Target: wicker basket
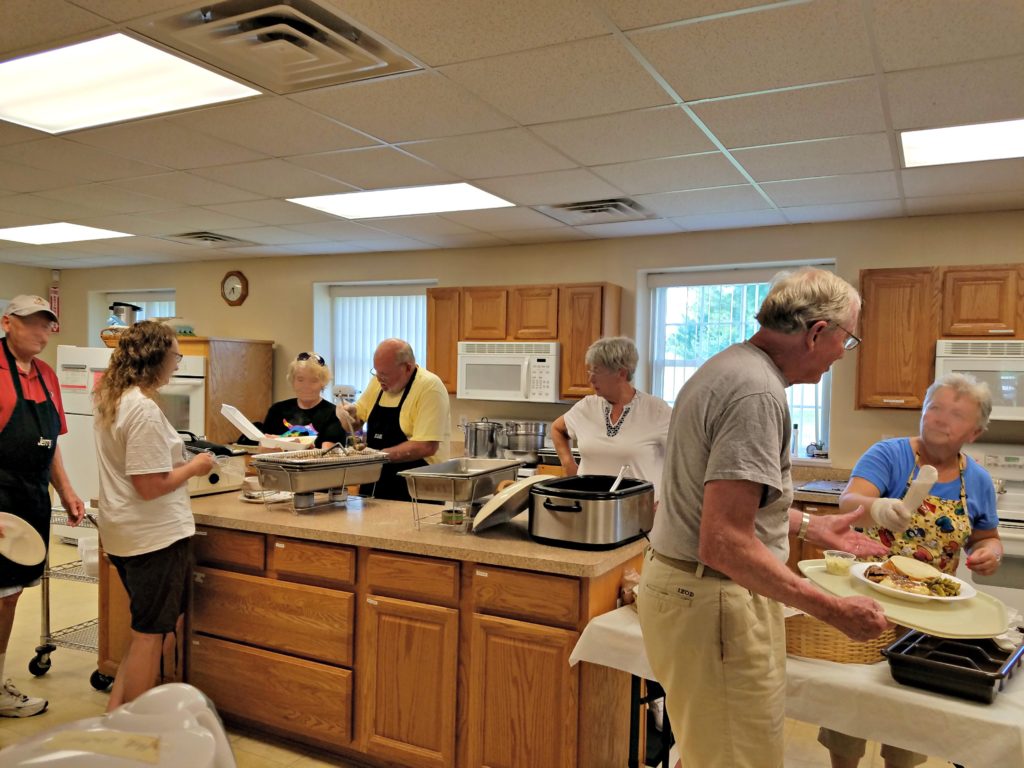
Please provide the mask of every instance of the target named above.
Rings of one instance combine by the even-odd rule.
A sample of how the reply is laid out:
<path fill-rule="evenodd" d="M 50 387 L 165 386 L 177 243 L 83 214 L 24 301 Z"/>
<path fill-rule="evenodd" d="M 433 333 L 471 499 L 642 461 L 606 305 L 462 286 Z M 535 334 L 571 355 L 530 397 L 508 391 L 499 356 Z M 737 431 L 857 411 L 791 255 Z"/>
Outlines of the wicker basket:
<path fill-rule="evenodd" d="M 846 663 L 870 664 L 883 660 L 881 650 L 889 646 L 907 631 L 904 627 L 896 626 L 883 632 L 880 636 L 869 641 L 859 642 L 851 640 L 839 630 L 826 623 L 806 614 L 798 614 L 785 618 L 787 654 L 797 656 Z"/>

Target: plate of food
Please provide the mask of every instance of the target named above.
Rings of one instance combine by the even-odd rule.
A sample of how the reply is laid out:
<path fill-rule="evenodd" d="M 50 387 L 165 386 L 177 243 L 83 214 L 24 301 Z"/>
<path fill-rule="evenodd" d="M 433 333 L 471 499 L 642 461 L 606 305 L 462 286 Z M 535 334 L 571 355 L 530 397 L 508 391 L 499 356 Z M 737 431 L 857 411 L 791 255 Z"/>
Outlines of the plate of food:
<path fill-rule="evenodd" d="M 894 556 L 881 563 L 855 563 L 850 570 L 851 578 L 865 583 L 877 591 L 901 599 L 914 602 L 936 602 L 945 603 L 969 600 L 978 594 L 973 586 L 955 577 L 944 574 L 933 566 L 913 558 L 902 556 Z"/>

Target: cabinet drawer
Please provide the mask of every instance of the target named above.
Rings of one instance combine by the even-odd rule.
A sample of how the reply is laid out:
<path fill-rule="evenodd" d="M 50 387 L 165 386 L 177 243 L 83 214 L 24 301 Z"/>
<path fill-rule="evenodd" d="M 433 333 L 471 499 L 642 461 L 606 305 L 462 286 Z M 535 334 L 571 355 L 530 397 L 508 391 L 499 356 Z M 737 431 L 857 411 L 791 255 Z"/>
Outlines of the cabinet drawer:
<path fill-rule="evenodd" d="M 379 552 L 371 552 L 367 562 L 367 585 L 372 593 L 402 597 L 449 606 L 457 606 L 459 591 L 459 571 L 457 562 L 444 560 Z"/>
<path fill-rule="evenodd" d="M 199 567 L 196 572 L 193 588 L 193 630 L 343 667 L 352 665 L 354 598 L 352 593 Z"/>
<path fill-rule="evenodd" d="M 196 560 L 199 565 L 220 565 L 259 572 L 265 568 L 265 538 L 263 534 L 202 526 L 198 526 L 194 540 Z"/>
<path fill-rule="evenodd" d="M 267 536 L 267 570 L 281 578 L 327 585 L 352 585 L 355 580 L 355 553 L 352 548 L 329 544 L 275 536 Z"/>
<path fill-rule="evenodd" d="M 577 579 L 558 576 L 531 573 L 483 565 L 475 565 L 472 579 L 474 605 L 477 612 L 525 619 L 541 623 L 576 628 L 580 615 L 580 585 Z"/>
<path fill-rule="evenodd" d="M 232 715 L 274 730 L 290 738 L 324 746 L 350 746 L 352 729 L 352 671 L 345 670 L 200 635 L 192 635 L 188 681 L 209 696 L 222 714 Z"/>

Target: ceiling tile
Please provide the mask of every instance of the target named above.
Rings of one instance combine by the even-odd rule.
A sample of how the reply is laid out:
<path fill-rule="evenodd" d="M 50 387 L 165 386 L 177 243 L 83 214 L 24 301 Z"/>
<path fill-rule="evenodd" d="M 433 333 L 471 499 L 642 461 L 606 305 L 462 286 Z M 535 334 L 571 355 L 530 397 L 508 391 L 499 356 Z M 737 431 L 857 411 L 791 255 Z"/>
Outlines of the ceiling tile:
<path fill-rule="evenodd" d="M 300 243 L 316 242 L 323 239 L 317 236 L 302 232 L 294 228 L 268 226 L 233 228 L 228 229 L 219 228 L 217 233 L 262 245 L 282 245 Z"/>
<path fill-rule="evenodd" d="M 466 248 L 504 246 L 509 244 L 507 241 L 489 233 L 475 232 L 467 234 L 453 234 L 447 235 L 441 234 L 417 235 L 415 238 L 438 247 L 451 248 Z"/>
<path fill-rule="evenodd" d="M 668 104 L 671 100 L 622 44 L 610 36 L 447 66 L 441 70 L 443 74 L 472 91 L 522 124 L 544 123 Z"/>
<path fill-rule="evenodd" d="M 1024 112 L 1024 56 L 886 74 L 886 80 L 893 126 L 898 129 L 937 127 L 1022 118 Z"/>
<path fill-rule="evenodd" d="M 365 241 L 379 238 L 383 239 L 392 237 L 389 233 L 374 229 L 373 225 L 375 220 L 366 220 L 365 224 L 341 218 L 333 218 L 329 221 L 324 221 L 307 224 L 295 228 L 302 232 L 317 236 L 321 240 L 332 240 L 343 241 L 356 240 Z"/>
<path fill-rule="evenodd" d="M 888 137 L 883 133 L 862 135 L 733 150 L 733 156 L 753 178 L 759 181 L 769 181 L 895 169 Z"/>
<path fill-rule="evenodd" d="M 336 179 L 351 186 L 363 189 L 376 189 L 456 182 L 460 178 L 398 150 L 388 147 L 372 148 L 310 155 L 288 158 L 288 162 Z"/>
<path fill-rule="evenodd" d="M 682 230 L 670 219 L 654 219 L 649 220 L 586 225 L 577 225 L 575 229 L 598 238 L 644 236 L 678 233 Z"/>
<path fill-rule="evenodd" d="M 886 129 L 879 92 L 874 77 L 845 82 L 702 103 L 692 106 L 695 112 L 726 147 L 732 148 L 880 132 Z"/>
<path fill-rule="evenodd" d="M 377 252 L 428 250 L 434 248 L 431 244 L 408 238 L 392 237 L 387 237 L 379 239 L 347 241 L 346 246 L 354 246 L 353 250 L 360 249 Z"/>
<path fill-rule="evenodd" d="M 0 197 L 0 209 L 13 213 L 17 213 L 36 218 L 39 223 L 57 221 L 62 221 L 79 217 L 104 213 L 101 209 L 85 204 L 63 201 L 57 201 L 40 197 L 34 194 L 25 194 Z"/>
<path fill-rule="evenodd" d="M 697 231 L 783 225 L 788 223 L 785 218 L 779 211 L 771 210 L 762 210 L 758 211 L 746 211 L 704 214 L 690 216 L 676 217 L 672 219 L 681 229 L 688 231 Z"/>
<path fill-rule="evenodd" d="M 479 180 L 476 185 L 489 192 L 518 205 L 555 204 L 616 197 L 622 195 L 622 190 L 608 183 L 589 171 L 581 169 L 568 170 Z"/>
<path fill-rule="evenodd" d="M 519 128 L 401 145 L 406 151 L 463 178 L 472 179 L 527 173 L 534 173 L 574 167 L 574 163 L 544 144 L 526 130 Z"/>
<path fill-rule="evenodd" d="M 89 184 L 80 186 L 38 192 L 39 197 L 80 204 L 105 211 L 119 213 L 133 213 L 177 207 L 173 201 L 142 194 L 107 184 Z"/>
<path fill-rule="evenodd" d="M 783 213 L 791 223 L 804 223 L 870 219 L 895 217 L 903 215 L 902 206 L 898 200 L 887 201 L 865 202 L 796 207 L 783 209 Z"/>
<path fill-rule="evenodd" d="M 282 97 L 263 97 L 185 113 L 169 122 L 194 130 L 255 150 L 265 155 L 279 157 L 369 146 L 375 141 L 313 111 Z"/>
<path fill-rule="evenodd" d="M 859 4 L 843 0 L 819 0 L 819 2 L 774 7 L 758 12 L 718 18 L 698 23 L 631 33 L 630 38 L 683 99 L 687 101 L 862 76 L 874 71 L 866 27 Z"/>
<path fill-rule="evenodd" d="M 665 158 L 597 167 L 591 170 L 629 194 L 638 194 L 666 192 L 741 184 L 744 180 L 743 176 L 721 152 L 706 154 Z"/>
<path fill-rule="evenodd" d="M 372 249 L 364 245 L 357 245 L 351 242 L 337 241 L 321 242 L 292 245 L 289 249 L 294 255 L 329 255 L 347 253 L 361 253 L 370 251 Z"/>
<path fill-rule="evenodd" d="M 148 218 L 140 214 L 114 214 L 110 215 L 87 216 L 75 219 L 74 223 L 122 232 L 140 236 L 165 234 L 168 230 L 166 224 Z"/>
<path fill-rule="evenodd" d="M 0 57 L 9 58 L 6 54 L 14 52 L 26 53 L 32 47 L 47 47 L 52 41 L 83 34 L 107 26 L 106 20 L 64 0 L 3 0 L 2 8 L 3 22 L 0 26 Z"/>
<path fill-rule="evenodd" d="M 0 163 L 0 188 L 12 192 L 33 192 L 43 190 L 67 187 L 80 183 L 84 180 L 70 173 L 60 169 L 45 171 L 9 161 Z"/>
<path fill-rule="evenodd" d="M 596 165 L 694 153 L 713 150 L 714 145 L 687 115 L 676 106 L 670 106 L 533 126 L 531 131 L 582 165 Z"/>
<path fill-rule="evenodd" d="M 161 119 L 149 119 L 119 125 L 109 126 L 77 132 L 73 135 L 74 141 L 97 147 L 120 156 L 157 164 L 174 169 L 187 169 L 228 163 L 249 161 L 264 158 L 263 154 L 171 123 Z"/>
<path fill-rule="evenodd" d="M 884 70 L 890 71 L 977 60 L 1024 53 L 1024 5 L 1018 0 L 987 0 L 982 4 L 960 0 L 872 0 L 873 28 Z"/>
<path fill-rule="evenodd" d="M 478 230 L 492 232 L 504 232 L 520 230 L 535 230 L 545 228 L 555 228 L 565 226 L 552 218 L 531 209 L 522 207 L 515 207 L 472 211 L 451 212 L 443 214 L 444 218 Z"/>
<path fill-rule="evenodd" d="M 125 21 L 147 15 L 158 13 L 172 8 L 181 6 L 181 0 L 131 0 L 127 2 L 123 0 L 74 0 L 74 4 L 85 8 L 113 21 Z"/>
<path fill-rule="evenodd" d="M 390 233 L 419 239 L 423 239 L 427 236 L 442 235 L 466 235 L 473 234 L 477 231 L 466 226 L 438 215 L 421 215 L 417 216 L 404 216 L 376 219 L 372 221 L 373 226 L 378 229 Z"/>
<path fill-rule="evenodd" d="M 955 164 L 908 169 L 902 172 L 904 192 L 907 197 L 922 197 L 999 192 L 1015 192 L 1021 190 L 1024 177 L 1024 159 Z M 0 207 L 5 202 L 0 198 Z"/>
<path fill-rule="evenodd" d="M 83 180 L 100 181 L 157 173 L 165 169 L 159 166 L 120 157 L 92 147 L 61 138 L 48 138 L 42 140 L 17 144 L 0 148 L 0 161 L 13 161 L 44 170 L 73 174 Z"/>
<path fill-rule="evenodd" d="M 899 198 L 895 172 L 880 172 L 763 183 L 762 188 L 779 207 L 786 207 L 893 199 Z"/>
<path fill-rule="evenodd" d="M 269 200 L 265 199 L 243 202 L 205 205 L 206 208 L 229 215 L 268 225 L 279 225 L 300 224 L 310 222 L 320 222 L 334 219 L 330 215 L 307 207 L 281 200 Z"/>
<path fill-rule="evenodd" d="M 514 244 L 527 244 L 559 242 L 578 240 L 592 240 L 593 236 L 564 225 L 559 225 L 558 227 L 533 230 L 498 231 L 494 234 Z"/>
<path fill-rule="evenodd" d="M 404 0 L 334 0 L 351 18 L 429 64 L 434 66 L 545 46 L 598 35 L 607 32 L 599 16 L 592 11 L 585 0 L 517 0 L 513 3 L 496 3 L 489 0 L 418 0 L 414 4 Z"/>
<path fill-rule="evenodd" d="M 128 189 L 142 194 L 172 201 L 180 205 L 202 205 L 250 200 L 259 197 L 255 193 L 212 181 L 192 173 L 182 172 L 172 172 L 130 179 L 123 179 L 110 182 L 112 186 Z"/>
<path fill-rule="evenodd" d="M 387 142 L 397 142 L 426 139 L 507 128 L 516 125 L 513 121 L 460 86 L 434 72 L 418 72 L 404 75 L 359 82 L 293 95 L 292 99 L 314 110 Z"/>
<path fill-rule="evenodd" d="M 0 120 L 0 146 L 41 139 L 50 136 L 44 132 Z"/>
<path fill-rule="evenodd" d="M 640 204 L 664 217 L 679 217 L 702 214 L 735 211 L 767 209 L 772 206 L 750 185 L 739 186 L 638 196 L 636 199 Z"/>
<path fill-rule="evenodd" d="M 149 212 L 145 218 L 152 221 L 160 228 L 159 234 L 174 235 L 185 232 L 205 230 L 214 230 L 232 228 L 241 228 L 252 226 L 250 222 L 213 211 L 198 207 L 189 207 L 165 211 Z"/>
<path fill-rule="evenodd" d="M 1024 191 L 1018 190 L 1009 192 L 984 193 L 969 195 L 952 195 L 929 197 L 907 198 L 906 205 L 909 215 L 927 215 L 1009 210 L 1024 210 Z"/>
<path fill-rule="evenodd" d="M 626 30 L 661 24 L 674 21 L 695 18 L 738 10 L 764 4 L 765 0 L 688 0 L 682 3 L 677 0 L 592 0 L 595 4 L 603 9 L 620 29 Z"/>
<path fill-rule="evenodd" d="M 289 197 L 317 195 L 353 191 L 349 186 L 278 159 L 195 169 L 194 173 L 212 180 L 270 197 Z"/>

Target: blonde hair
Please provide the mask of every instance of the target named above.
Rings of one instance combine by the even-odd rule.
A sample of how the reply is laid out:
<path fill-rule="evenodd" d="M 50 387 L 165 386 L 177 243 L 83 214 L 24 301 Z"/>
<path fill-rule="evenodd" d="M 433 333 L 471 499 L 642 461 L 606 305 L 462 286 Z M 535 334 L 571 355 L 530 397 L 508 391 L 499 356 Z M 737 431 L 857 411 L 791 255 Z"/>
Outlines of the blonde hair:
<path fill-rule="evenodd" d="M 934 381 L 927 389 L 922 406 L 923 410 L 927 409 L 936 392 L 942 388 L 950 388 L 957 396 L 966 396 L 972 399 L 977 403 L 979 411 L 978 428 L 987 429 L 992 409 L 991 391 L 987 383 L 978 381 L 975 377 L 966 374 L 954 372 L 942 376 Z"/>
<path fill-rule="evenodd" d="M 118 336 L 118 344 L 111 356 L 107 369 L 97 384 L 93 396 L 99 425 L 108 426 L 113 424 L 121 398 L 125 391 L 136 386 L 148 393 L 155 391 L 159 383 L 161 372 L 176 336 L 174 329 L 166 324 L 151 320 L 147 320 L 132 325 Z"/>
<path fill-rule="evenodd" d="M 847 323 L 855 309 L 859 308 L 861 300 L 855 288 L 832 272 L 810 267 L 803 267 L 791 272 L 781 272 L 774 277 L 769 291 L 760 308 L 756 317 L 762 327 L 779 332 L 789 334 L 802 332 L 821 319 L 833 323 Z"/>
<path fill-rule="evenodd" d="M 289 365 L 287 372 L 287 379 L 290 385 L 294 383 L 295 376 L 299 373 L 308 373 L 317 378 L 322 388 L 327 386 L 331 380 L 332 376 L 330 369 L 326 365 L 322 365 L 313 357 L 303 360 L 293 360 Z"/>

